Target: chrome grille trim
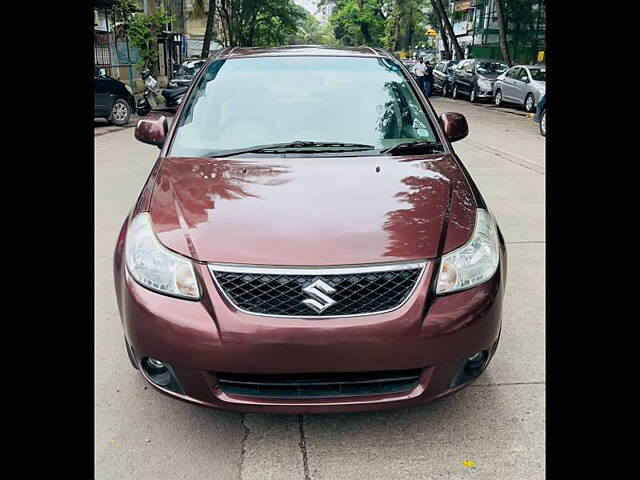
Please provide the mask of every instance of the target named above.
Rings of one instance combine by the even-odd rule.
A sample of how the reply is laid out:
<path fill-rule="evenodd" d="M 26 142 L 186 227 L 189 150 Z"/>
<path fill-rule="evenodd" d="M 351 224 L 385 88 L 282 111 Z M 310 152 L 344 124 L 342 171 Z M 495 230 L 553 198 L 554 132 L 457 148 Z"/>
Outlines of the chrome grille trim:
<path fill-rule="evenodd" d="M 219 293 L 232 305 L 239 311 L 251 315 L 275 318 L 320 319 L 355 317 L 383 314 L 399 309 L 413 296 L 424 275 L 428 261 L 419 261 L 358 265 L 351 265 L 328 267 L 265 266 L 242 264 L 218 263 L 208 263 L 207 266 Z M 389 309 L 371 312 L 341 315 L 284 315 L 260 313 L 244 309 L 231 299 L 216 277 L 215 272 L 240 273 L 275 275 L 305 275 L 309 276 L 338 275 L 394 271 L 411 270 L 420 269 L 419 274 L 413 286 L 401 303 Z"/>

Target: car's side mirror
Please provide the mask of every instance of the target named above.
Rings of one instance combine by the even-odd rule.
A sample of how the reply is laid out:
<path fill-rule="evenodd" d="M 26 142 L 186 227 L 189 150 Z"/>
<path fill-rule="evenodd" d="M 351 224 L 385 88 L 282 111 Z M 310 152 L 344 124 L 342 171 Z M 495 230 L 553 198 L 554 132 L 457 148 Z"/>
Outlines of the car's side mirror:
<path fill-rule="evenodd" d="M 523 82 L 528 83 L 529 83 L 529 80 L 527 76 L 523 76 L 523 78 L 522 76 L 520 80 Z"/>
<path fill-rule="evenodd" d="M 168 129 L 168 123 L 166 117 L 162 116 L 158 118 L 138 120 L 135 130 L 135 138 L 144 143 L 155 145 L 159 148 L 163 146 Z"/>
<path fill-rule="evenodd" d="M 442 126 L 449 141 L 452 142 L 465 138 L 468 134 L 468 125 L 466 119 L 462 114 L 451 112 L 445 112 L 440 115 L 439 119 Z"/>

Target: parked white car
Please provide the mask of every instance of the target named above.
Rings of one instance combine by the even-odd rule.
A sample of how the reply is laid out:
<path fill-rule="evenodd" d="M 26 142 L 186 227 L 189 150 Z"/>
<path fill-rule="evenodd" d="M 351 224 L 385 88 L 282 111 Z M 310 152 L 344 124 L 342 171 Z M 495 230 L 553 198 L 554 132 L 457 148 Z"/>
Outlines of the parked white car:
<path fill-rule="evenodd" d="M 493 91 L 494 101 L 496 106 L 501 106 L 505 103 L 509 103 L 523 106 L 527 112 L 534 112 L 537 104 L 541 97 L 545 95 L 546 89 L 546 67 L 543 65 L 516 65 L 497 77 L 493 87 Z"/>

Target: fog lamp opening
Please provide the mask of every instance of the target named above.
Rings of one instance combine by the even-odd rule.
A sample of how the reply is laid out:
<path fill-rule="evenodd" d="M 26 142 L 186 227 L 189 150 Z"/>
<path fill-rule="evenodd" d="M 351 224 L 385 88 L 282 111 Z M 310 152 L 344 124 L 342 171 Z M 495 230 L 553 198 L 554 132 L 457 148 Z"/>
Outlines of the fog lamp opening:
<path fill-rule="evenodd" d="M 486 366 L 488 358 L 488 350 L 483 350 L 472 355 L 462 360 L 461 365 L 449 388 L 453 388 L 468 382 L 480 375 Z"/>
<path fill-rule="evenodd" d="M 151 357 L 145 357 L 141 363 L 142 367 L 150 381 L 159 386 L 178 393 L 184 393 L 178 382 L 172 367 L 166 363 Z"/>

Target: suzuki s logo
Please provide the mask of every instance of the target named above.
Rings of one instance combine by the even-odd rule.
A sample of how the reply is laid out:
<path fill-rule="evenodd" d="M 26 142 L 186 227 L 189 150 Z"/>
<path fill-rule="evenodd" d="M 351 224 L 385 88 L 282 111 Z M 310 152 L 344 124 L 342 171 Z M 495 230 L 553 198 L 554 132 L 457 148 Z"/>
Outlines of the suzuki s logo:
<path fill-rule="evenodd" d="M 336 303 L 336 301 L 329 297 L 327 294 L 331 294 L 336 292 L 336 290 L 321 279 L 317 279 L 312 284 L 302 289 L 306 294 L 314 298 L 302 300 L 304 301 L 302 302 L 319 313 L 323 311 L 327 308 Z"/>

